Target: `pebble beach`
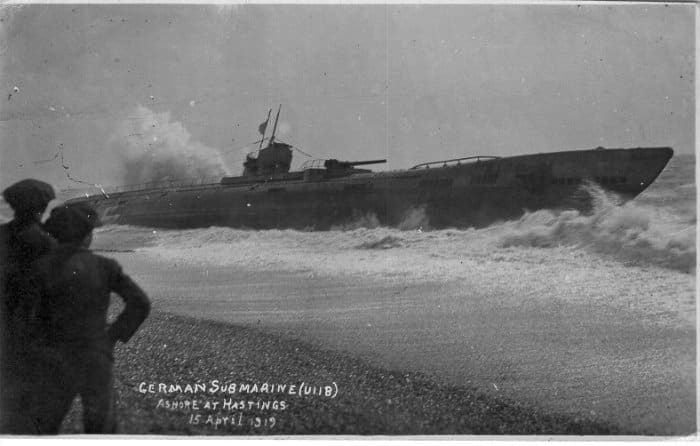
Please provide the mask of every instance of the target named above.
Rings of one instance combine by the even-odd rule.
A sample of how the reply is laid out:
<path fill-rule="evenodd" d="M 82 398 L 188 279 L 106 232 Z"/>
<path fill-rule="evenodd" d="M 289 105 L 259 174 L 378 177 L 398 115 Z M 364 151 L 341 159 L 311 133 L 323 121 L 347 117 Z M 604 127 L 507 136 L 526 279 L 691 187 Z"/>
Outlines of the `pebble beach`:
<path fill-rule="evenodd" d="M 187 318 L 156 312 L 130 343 L 119 347 L 115 356 L 119 433 L 141 435 L 406 435 L 548 434 L 630 434 L 613 425 L 589 419 L 575 419 L 503 399 L 481 394 L 474 388 L 454 386 L 432 380 L 420 374 L 374 367 L 357 358 L 239 326 Z M 285 411 L 245 411 L 244 417 L 275 416 L 277 425 L 256 427 L 250 424 L 239 426 L 208 424 L 189 424 L 190 414 L 197 412 L 220 419 L 231 414 L 229 410 L 217 411 L 155 408 L 165 395 L 139 393 L 139 384 L 144 381 L 160 383 L 182 383 L 217 380 L 223 381 L 289 383 L 313 382 L 324 383 L 335 381 L 340 387 L 336 398 L 300 397 L 284 394 L 248 395 L 248 399 L 287 400 Z M 80 405 L 78 400 L 62 427 L 62 434 L 80 433 Z M 175 400 L 217 400 L 210 396 L 178 394 L 169 398 Z M 226 352 L 226 360 L 222 362 L 222 352 Z"/>

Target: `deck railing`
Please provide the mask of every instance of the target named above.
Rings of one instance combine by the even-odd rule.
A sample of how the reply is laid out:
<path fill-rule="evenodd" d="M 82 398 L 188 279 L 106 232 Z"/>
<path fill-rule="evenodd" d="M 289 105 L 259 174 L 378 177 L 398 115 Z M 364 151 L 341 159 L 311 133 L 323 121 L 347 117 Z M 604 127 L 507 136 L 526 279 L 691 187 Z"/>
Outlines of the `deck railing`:
<path fill-rule="evenodd" d="M 79 196 L 96 195 L 137 191 L 152 189 L 164 189 L 176 187 L 201 186 L 220 184 L 222 177 L 209 177 L 207 178 L 165 181 L 146 182 L 144 183 L 106 187 L 94 187 L 82 189 L 66 189 L 62 191 L 69 195 Z"/>
<path fill-rule="evenodd" d="M 454 159 L 444 160 L 432 162 L 423 163 L 413 166 L 409 170 L 421 169 L 425 168 L 426 169 L 432 166 L 448 167 L 450 165 L 459 165 L 463 162 L 478 162 L 481 160 L 499 159 L 499 156 L 474 156 L 468 157 Z"/>
<path fill-rule="evenodd" d="M 150 189 L 164 189 L 176 187 L 199 186 L 220 184 L 222 177 L 209 177 L 207 178 L 150 182 L 92 189 L 84 191 L 92 195 L 107 193 L 105 194 L 138 191 Z M 458 165 L 464 162 L 477 162 L 481 160 L 498 159 L 498 156 L 475 156 L 423 163 L 413 166 L 409 170 L 428 168 L 435 166 L 447 167 L 449 165 Z M 323 168 L 325 160 L 321 159 L 308 160 L 301 168 L 301 171 L 311 168 Z"/>
<path fill-rule="evenodd" d="M 181 180 L 147 182 L 145 183 L 117 186 L 111 189 L 112 192 L 125 192 L 149 189 L 157 189 L 177 187 L 197 186 L 204 185 L 217 184 L 221 182 L 221 177 L 210 177 L 206 178 Z"/>

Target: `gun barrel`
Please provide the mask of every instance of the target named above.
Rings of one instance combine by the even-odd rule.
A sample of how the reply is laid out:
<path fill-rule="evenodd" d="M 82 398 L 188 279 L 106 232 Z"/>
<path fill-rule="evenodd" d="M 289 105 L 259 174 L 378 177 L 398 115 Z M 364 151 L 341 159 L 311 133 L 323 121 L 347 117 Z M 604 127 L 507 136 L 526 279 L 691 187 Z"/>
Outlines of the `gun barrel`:
<path fill-rule="evenodd" d="M 374 160 L 360 161 L 348 162 L 351 166 L 366 165 L 373 164 L 386 163 L 386 159 L 382 159 L 380 160 Z"/>

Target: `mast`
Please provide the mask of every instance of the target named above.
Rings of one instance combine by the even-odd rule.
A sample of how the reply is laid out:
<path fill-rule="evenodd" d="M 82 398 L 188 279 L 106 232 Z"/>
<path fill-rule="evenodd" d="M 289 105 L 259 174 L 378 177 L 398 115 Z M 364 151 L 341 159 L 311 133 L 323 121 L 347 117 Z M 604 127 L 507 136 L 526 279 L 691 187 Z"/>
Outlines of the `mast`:
<path fill-rule="evenodd" d="M 262 134 L 262 138 L 260 142 L 259 149 L 260 150 L 264 141 L 265 134 L 267 126 L 267 125 L 269 122 L 270 117 L 272 109 L 269 109 L 268 114 L 267 120 L 265 121 L 264 126 L 261 126 L 259 127 L 263 129 Z"/>
<path fill-rule="evenodd" d="M 280 104 L 276 117 L 276 119 L 273 128 L 272 136 L 271 136 L 269 144 L 272 145 L 274 141 L 275 133 L 279 117 L 281 109 L 281 104 Z"/>

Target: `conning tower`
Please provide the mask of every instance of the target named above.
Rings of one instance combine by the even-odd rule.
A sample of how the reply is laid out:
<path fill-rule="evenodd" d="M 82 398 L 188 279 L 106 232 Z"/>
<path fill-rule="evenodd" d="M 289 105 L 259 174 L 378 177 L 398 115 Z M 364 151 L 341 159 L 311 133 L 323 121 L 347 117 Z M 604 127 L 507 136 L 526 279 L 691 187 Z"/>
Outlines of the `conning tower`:
<path fill-rule="evenodd" d="M 281 109 L 281 104 L 280 104 L 276 117 L 272 133 L 267 147 L 262 150 L 262 144 L 265 138 L 265 133 L 270 117 L 271 110 L 269 111 L 267 120 L 259 126 L 259 130 L 262 135 L 260 143 L 260 149 L 256 152 L 247 154 L 244 164 L 244 169 L 243 176 L 247 177 L 254 176 L 283 174 L 289 172 L 291 166 L 292 156 L 291 146 L 281 142 L 275 142 L 275 133 Z"/>
<path fill-rule="evenodd" d="M 272 175 L 289 172 L 292 159 L 292 153 L 291 146 L 284 143 L 271 141 L 269 145 L 265 148 L 257 151 L 257 158 L 254 153 L 247 154 L 244 164 L 244 169 L 243 176 L 249 176 Z"/>

